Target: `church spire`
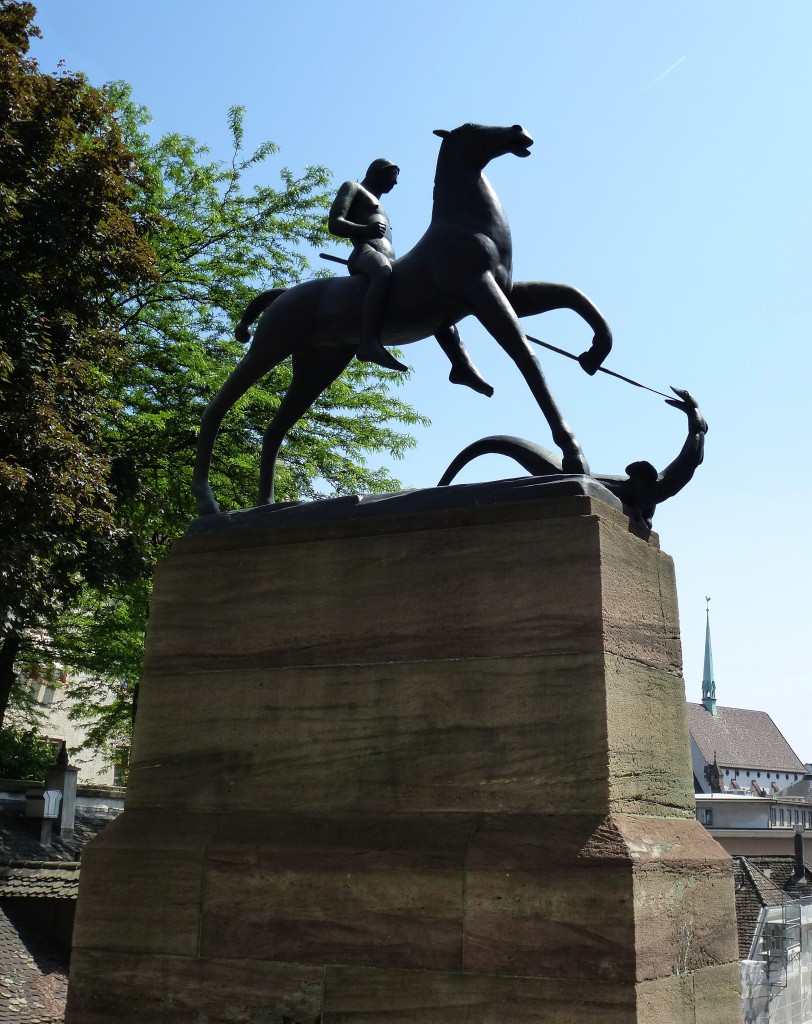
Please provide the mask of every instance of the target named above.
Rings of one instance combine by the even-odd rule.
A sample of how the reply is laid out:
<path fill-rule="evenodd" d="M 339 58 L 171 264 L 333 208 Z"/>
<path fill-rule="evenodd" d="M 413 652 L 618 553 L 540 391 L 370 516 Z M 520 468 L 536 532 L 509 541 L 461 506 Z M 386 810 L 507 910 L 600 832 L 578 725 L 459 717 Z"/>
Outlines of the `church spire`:
<path fill-rule="evenodd" d="M 713 716 L 717 715 L 716 696 L 716 690 L 714 678 L 709 617 L 709 606 L 710 598 L 706 596 L 706 629 L 704 663 L 702 687 L 702 703 L 706 710 Z"/>

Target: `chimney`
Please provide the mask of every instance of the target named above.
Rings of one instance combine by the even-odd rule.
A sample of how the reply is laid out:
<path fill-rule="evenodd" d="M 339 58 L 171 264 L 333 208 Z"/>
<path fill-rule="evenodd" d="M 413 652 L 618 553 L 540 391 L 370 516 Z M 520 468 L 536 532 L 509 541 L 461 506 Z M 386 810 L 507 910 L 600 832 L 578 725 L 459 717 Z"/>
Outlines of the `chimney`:
<path fill-rule="evenodd" d="M 796 826 L 794 837 L 794 872 L 789 884 L 792 889 L 805 889 L 809 886 L 806 874 L 804 859 L 804 838 L 801 826 Z"/>
<path fill-rule="evenodd" d="M 74 830 L 78 768 L 69 765 L 66 743 L 62 741 L 61 747 L 55 763 L 46 773 L 45 785 L 48 790 L 61 790 L 62 796 L 56 821 L 54 827 L 60 838 L 67 839 L 73 838 Z"/>
<path fill-rule="evenodd" d="M 26 792 L 26 818 L 31 819 L 40 843 L 45 846 L 50 846 L 53 826 L 58 814 L 59 805 L 62 797 L 61 791 L 45 789 L 40 786 L 29 788 Z"/>

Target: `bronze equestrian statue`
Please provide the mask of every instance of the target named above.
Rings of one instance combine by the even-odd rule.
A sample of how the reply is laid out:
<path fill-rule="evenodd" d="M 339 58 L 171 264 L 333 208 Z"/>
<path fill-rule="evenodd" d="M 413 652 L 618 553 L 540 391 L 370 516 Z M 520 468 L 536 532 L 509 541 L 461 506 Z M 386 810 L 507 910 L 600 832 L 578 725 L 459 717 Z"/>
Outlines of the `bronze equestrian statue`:
<path fill-rule="evenodd" d="M 521 126 L 499 127 L 466 124 L 454 130 L 434 132 L 442 138 L 436 170 L 432 216 L 427 231 L 410 252 L 394 261 L 381 338 L 386 346 L 400 346 L 456 330 L 456 323 L 472 313 L 515 362 L 550 426 L 554 442 L 562 452 L 562 468 L 567 473 L 589 473 L 582 450 L 551 395 L 538 360 L 529 345 L 518 319 L 556 309 L 573 309 L 595 332 L 591 347 L 578 358 L 586 373 L 595 373 L 612 348 L 610 327 L 594 304 L 575 288 L 560 284 L 512 281 L 512 248 L 508 221 L 498 199 L 482 171 L 491 160 L 509 154 L 526 158 L 534 141 Z M 213 447 L 222 419 L 237 400 L 273 368 L 292 355 L 292 382 L 264 435 L 258 505 L 273 503 L 275 464 L 284 436 L 350 362 L 358 346 L 366 282 L 354 276 L 307 281 L 289 289 L 276 289 L 263 294 L 258 305 L 267 307 L 258 324 L 250 348 L 203 413 L 192 485 L 201 516 L 219 511 L 208 480 Z M 255 299 L 240 324 L 241 336 L 260 310 Z"/>

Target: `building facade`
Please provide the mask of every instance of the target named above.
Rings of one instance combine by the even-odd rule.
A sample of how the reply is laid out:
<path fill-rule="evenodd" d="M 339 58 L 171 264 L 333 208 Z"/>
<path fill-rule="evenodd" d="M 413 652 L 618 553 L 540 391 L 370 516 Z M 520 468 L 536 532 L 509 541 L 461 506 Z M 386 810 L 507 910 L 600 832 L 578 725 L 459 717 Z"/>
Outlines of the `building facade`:
<path fill-rule="evenodd" d="M 701 703 L 687 703 L 697 818 L 729 853 L 742 855 L 793 854 L 793 836 L 796 830 L 812 831 L 812 775 L 766 712 L 717 705 L 709 619 L 706 625 L 705 652 Z"/>

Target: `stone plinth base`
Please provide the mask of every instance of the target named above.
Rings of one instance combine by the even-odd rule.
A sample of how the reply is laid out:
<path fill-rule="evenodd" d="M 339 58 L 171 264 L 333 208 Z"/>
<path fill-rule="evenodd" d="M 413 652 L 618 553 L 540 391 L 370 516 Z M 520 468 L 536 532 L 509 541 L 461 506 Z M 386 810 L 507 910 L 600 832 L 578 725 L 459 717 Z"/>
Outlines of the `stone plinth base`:
<path fill-rule="evenodd" d="M 655 543 L 633 536 L 623 515 L 587 496 L 189 538 L 177 544 L 158 572 L 125 813 L 87 849 L 83 864 L 67 1024 L 367 1023 L 503 1024 L 507 1020 L 586 1024 L 738 1024 L 740 1019 L 733 883 L 728 858 L 695 820 L 672 564 Z"/>

